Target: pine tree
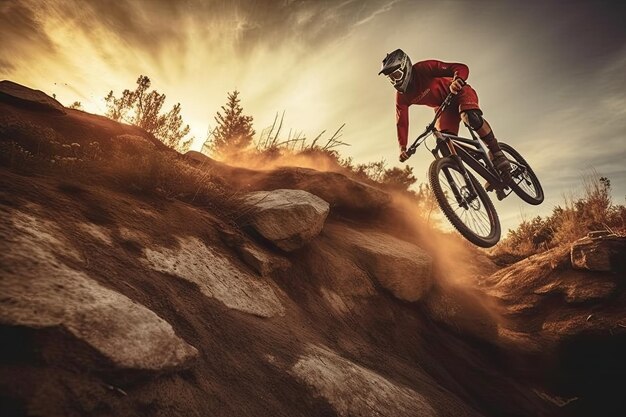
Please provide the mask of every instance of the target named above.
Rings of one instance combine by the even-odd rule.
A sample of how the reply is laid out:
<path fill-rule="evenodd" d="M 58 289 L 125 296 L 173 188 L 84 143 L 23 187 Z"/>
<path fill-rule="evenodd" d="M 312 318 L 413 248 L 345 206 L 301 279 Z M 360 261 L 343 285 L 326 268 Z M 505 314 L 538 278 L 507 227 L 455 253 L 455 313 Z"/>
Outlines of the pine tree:
<path fill-rule="evenodd" d="M 253 116 L 242 115 L 243 109 L 240 104 L 239 93 L 236 89 L 233 93 L 228 93 L 228 101 L 225 106 L 221 106 L 223 114 L 218 111 L 215 117 L 217 125 L 212 134 L 213 136 L 210 148 L 216 154 L 223 157 L 227 157 L 232 156 L 246 149 L 252 142 L 255 132 L 252 126 Z"/>

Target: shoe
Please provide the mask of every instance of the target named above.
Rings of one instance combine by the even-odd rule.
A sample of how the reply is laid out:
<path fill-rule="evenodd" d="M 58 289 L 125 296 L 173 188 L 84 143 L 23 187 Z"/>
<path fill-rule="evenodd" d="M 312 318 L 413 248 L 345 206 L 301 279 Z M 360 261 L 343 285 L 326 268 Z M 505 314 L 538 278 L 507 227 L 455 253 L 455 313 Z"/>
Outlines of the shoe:
<path fill-rule="evenodd" d="M 501 150 L 494 152 L 489 152 L 489 156 L 495 168 L 502 174 L 510 174 L 512 168 L 509 161 Z"/>
<path fill-rule="evenodd" d="M 500 201 L 507 197 L 507 195 L 503 189 L 495 189 L 488 181 L 484 183 L 484 187 L 487 192 L 490 192 L 495 190 L 497 199 Z"/>

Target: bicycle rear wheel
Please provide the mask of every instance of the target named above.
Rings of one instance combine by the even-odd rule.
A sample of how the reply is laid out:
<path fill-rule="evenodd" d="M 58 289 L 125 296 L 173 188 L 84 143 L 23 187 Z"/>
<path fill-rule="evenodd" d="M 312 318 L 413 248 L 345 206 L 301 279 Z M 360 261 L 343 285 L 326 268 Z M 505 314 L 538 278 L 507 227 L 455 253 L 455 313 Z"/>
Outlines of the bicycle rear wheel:
<path fill-rule="evenodd" d="M 511 180 L 509 185 L 513 192 L 526 202 L 532 205 L 540 205 L 544 200 L 544 195 L 542 187 L 536 175 L 530 166 L 520 154 L 511 146 L 505 143 L 500 142 L 500 147 L 511 164 Z"/>
<path fill-rule="evenodd" d="M 470 172 L 468 173 L 471 184 L 467 182 L 458 164 L 451 157 L 446 157 L 434 160 L 429 169 L 429 181 L 433 192 L 441 209 L 452 225 L 468 240 L 478 246 L 487 248 L 493 246 L 499 241 L 501 233 L 500 224 L 496 210 L 484 189 Z"/>

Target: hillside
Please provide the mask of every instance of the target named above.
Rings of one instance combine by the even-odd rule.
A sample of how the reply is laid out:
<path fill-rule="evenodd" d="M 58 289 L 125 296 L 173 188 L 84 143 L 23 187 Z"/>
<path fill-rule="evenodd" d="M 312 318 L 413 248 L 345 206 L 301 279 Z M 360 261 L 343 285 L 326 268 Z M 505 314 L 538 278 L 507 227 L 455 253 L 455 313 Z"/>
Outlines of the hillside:
<path fill-rule="evenodd" d="M 456 237 L 430 228 L 416 218 L 414 207 L 392 194 L 339 173 L 296 167 L 255 170 L 229 166 L 197 153 L 179 155 L 136 127 L 120 124 L 100 116 L 66 108 L 47 95 L 3 80 L 0 84 L 0 275 L 0 416 L 206 416 L 554 416 L 619 415 L 625 404 L 621 392 L 626 374 L 623 358 L 626 342 L 625 242 L 617 237 L 590 239 L 499 268 L 483 253 Z"/>

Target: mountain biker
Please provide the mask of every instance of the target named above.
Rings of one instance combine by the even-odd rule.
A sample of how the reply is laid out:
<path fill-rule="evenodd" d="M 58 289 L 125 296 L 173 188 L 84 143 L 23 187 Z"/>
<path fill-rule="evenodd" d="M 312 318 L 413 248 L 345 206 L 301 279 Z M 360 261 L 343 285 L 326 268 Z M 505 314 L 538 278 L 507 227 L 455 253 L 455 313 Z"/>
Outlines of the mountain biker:
<path fill-rule="evenodd" d="M 482 116 L 482 111 L 479 107 L 477 93 L 466 82 L 470 71 L 466 65 L 458 63 L 447 63 L 435 60 L 422 61 L 412 65 L 410 58 L 404 51 L 398 49 L 386 55 L 383 61 L 380 73 L 387 76 L 397 91 L 396 96 L 396 114 L 397 136 L 400 147 L 400 162 L 407 160 L 409 156 L 406 152 L 409 126 L 408 107 L 413 104 L 425 105 L 437 109 L 445 99 L 449 91 L 455 95 L 452 105 L 448 106 L 437 121 L 436 126 L 438 130 L 454 135 L 458 135 L 459 125 L 461 119 L 477 133 L 487 146 L 489 150 L 489 156 L 497 169 L 504 173 L 509 172 L 511 167 L 509 162 L 501 150 L 492 130 L 489 124 Z"/>

